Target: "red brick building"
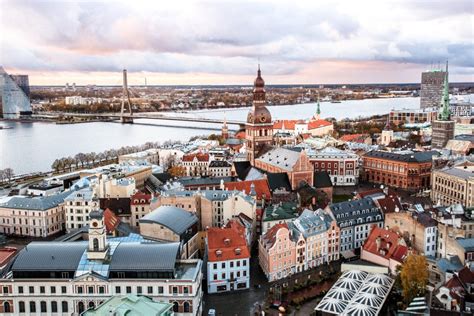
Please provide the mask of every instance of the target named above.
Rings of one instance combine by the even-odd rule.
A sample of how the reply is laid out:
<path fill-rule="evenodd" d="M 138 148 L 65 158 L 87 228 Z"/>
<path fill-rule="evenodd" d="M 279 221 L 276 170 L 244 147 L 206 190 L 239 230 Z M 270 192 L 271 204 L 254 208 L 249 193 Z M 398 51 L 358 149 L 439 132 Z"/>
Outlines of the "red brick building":
<path fill-rule="evenodd" d="M 358 184 L 359 172 L 359 161 L 360 159 L 358 155 L 352 152 L 342 150 L 332 147 L 327 147 L 318 152 L 312 152 L 308 154 L 310 162 L 313 164 L 315 171 L 324 171 L 329 174 L 331 181 L 334 186 L 349 186 Z"/>
<path fill-rule="evenodd" d="M 400 153 L 380 151 L 371 151 L 363 156 L 363 173 L 362 178 L 366 181 L 409 190 L 418 190 L 430 187 L 432 162 L 432 156 L 439 154 L 435 151 L 421 152 L 406 152 Z"/>

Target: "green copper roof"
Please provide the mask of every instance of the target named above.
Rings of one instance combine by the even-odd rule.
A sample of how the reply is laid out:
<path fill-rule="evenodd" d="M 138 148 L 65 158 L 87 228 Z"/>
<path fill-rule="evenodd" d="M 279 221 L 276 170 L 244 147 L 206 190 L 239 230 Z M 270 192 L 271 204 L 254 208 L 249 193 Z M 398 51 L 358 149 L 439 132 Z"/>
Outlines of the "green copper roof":
<path fill-rule="evenodd" d="M 266 208 L 264 216 L 263 221 L 264 222 L 279 220 L 283 220 L 290 219 L 298 217 L 298 212 L 297 203 L 293 202 L 283 202 L 285 203 L 271 205 Z"/>
<path fill-rule="evenodd" d="M 161 316 L 167 316 L 172 314 L 172 309 L 173 305 L 170 303 L 160 302 L 156 302 L 145 296 L 128 295 L 126 296 L 115 296 L 107 300 L 94 309 L 85 312 L 83 316 L 107 316 L 111 315 L 124 316 L 154 315 Z"/>
<path fill-rule="evenodd" d="M 318 94 L 317 105 L 317 110 L 316 112 L 319 116 L 321 112 L 320 111 L 320 107 L 319 96 Z"/>
<path fill-rule="evenodd" d="M 441 105 L 438 116 L 439 120 L 446 121 L 450 120 L 449 98 L 449 92 L 448 71 L 448 61 L 446 64 L 446 71 L 444 83 L 443 92 L 441 101 Z"/>

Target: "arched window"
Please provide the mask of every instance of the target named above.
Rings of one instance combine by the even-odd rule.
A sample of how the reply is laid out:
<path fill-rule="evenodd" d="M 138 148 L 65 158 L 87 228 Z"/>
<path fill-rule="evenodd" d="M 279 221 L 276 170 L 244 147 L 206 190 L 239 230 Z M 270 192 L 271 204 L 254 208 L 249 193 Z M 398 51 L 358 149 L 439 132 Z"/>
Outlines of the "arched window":
<path fill-rule="evenodd" d="M 25 302 L 21 301 L 19 303 L 19 311 L 20 313 L 24 313 L 26 312 L 25 307 Z"/>
<path fill-rule="evenodd" d="M 173 302 L 173 310 L 174 312 L 178 312 L 179 306 L 177 302 Z"/>
<path fill-rule="evenodd" d="M 46 313 L 47 311 L 47 305 L 45 301 L 41 301 L 40 304 L 40 309 L 41 313 Z"/>
<path fill-rule="evenodd" d="M 91 302 L 89 302 L 88 306 L 90 309 L 94 309 L 95 308 L 95 304 L 92 300 Z"/>
<path fill-rule="evenodd" d="M 29 305 L 30 313 L 36 313 L 36 302 L 32 301 L 30 301 Z"/>
<path fill-rule="evenodd" d="M 184 311 L 182 312 L 186 313 L 189 313 L 190 311 L 190 304 L 187 302 L 185 302 L 183 306 L 184 306 Z"/>
<path fill-rule="evenodd" d="M 98 251 L 99 249 L 99 242 L 97 238 L 94 238 L 93 241 L 93 249 L 94 251 Z"/>
<path fill-rule="evenodd" d="M 58 306 L 56 301 L 51 301 L 51 312 L 53 313 L 57 313 L 58 311 Z"/>
<path fill-rule="evenodd" d="M 3 309 L 4 313 L 9 313 L 11 312 L 10 303 L 8 302 L 4 302 L 3 305 Z"/>
<path fill-rule="evenodd" d="M 78 305 L 78 312 L 80 315 L 83 311 L 84 312 L 85 309 L 84 304 L 83 302 L 79 302 Z"/>
<path fill-rule="evenodd" d="M 68 302 L 66 301 L 62 301 L 62 313 L 67 313 L 68 311 Z"/>

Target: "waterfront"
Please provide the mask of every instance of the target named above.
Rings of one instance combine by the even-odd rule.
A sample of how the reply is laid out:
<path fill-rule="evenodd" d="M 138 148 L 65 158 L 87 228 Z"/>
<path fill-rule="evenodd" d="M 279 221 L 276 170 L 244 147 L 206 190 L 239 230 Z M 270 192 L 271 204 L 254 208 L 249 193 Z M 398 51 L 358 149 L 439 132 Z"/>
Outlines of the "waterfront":
<path fill-rule="evenodd" d="M 138 120 L 132 125 L 124 125 L 117 123 L 90 123 L 66 125 L 58 125 L 50 123 L 25 123 L 1 122 L 0 125 L 13 128 L 0 130 L 0 169 L 10 167 L 18 174 L 50 170 L 51 163 L 57 158 L 71 156 L 81 152 L 99 152 L 107 149 L 118 148 L 122 146 L 139 145 L 151 141 L 163 142 L 169 140 L 187 141 L 191 136 L 219 133 L 220 125 L 200 123 L 193 123 L 191 128 L 187 122 L 164 121 L 160 122 L 170 126 L 157 126 L 158 121 L 150 120 Z M 419 108 L 419 98 L 398 98 L 394 99 L 374 99 L 347 101 L 340 103 L 321 102 L 322 117 L 333 117 L 340 119 L 347 117 L 368 116 L 378 114 L 387 114 L 391 109 L 414 108 Z M 310 118 L 315 112 L 316 108 L 314 103 L 268 107 L 274 119 Z M 248 112 L 248 108 L 205 110 L 183 113 L 170 113 L 166 115 L 193 116 L 212 118 L 224 118 L 245 121 Z"/>

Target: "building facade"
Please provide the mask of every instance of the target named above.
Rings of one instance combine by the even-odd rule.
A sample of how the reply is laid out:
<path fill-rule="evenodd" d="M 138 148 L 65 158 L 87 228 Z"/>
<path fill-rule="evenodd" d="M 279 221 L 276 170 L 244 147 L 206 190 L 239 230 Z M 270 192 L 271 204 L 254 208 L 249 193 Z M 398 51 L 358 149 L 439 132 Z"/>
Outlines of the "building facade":
<path fill-rule="evenodd" d="M 198 177 L 203 176 L 208 176 L 208 169 L 211 158 L 209 154 L 205 153 L 197 153 L 195 154 L 187 154 L 182 157 L 182 165 L 186 170 L 186 176 Z"/>
<path fill-rule="evenodd" d="M 349 186 L 358 184 L 359 174 L 359 156 L 353 152 L 341 150 L 333 147 L 327 147 L 317 152 L 311 152 L 308 154 L 309 160 L 313 165 L 316 172 L 325 171 L 329 174 L 331 181 L 334 186 Z"/>
<path fill-rule="evenodd" d="M 442 205 L 447 206 L 455 204 L 460 204 L 466 207 L 470 207 L 474 206 L 474 178 L 473 174 L 474 170 L 474 166 L 454 166 L 454 167 L 435 170 L 433 171 L 432 180 L 431 198 L 433 202 Z"/>
<path fill-rule="evenodd" d="M 382 151 L 370 151 L 363 156 L 363 179 L 368 182 L 377 183 L 409 190 L 418 190 L 429 187 L 431 179 L 432 159 L 438 153 L 433 151 L 425 152 L 403 152 L 399 153 Z"/>
<path fill-rule="evenodd" d="M 428 109 L 409 109 L 395 110 L 391 110 L 389 116 L 389 121 L 392 126 L 397 126 L 407 124 L 416 124 L 431 123 L 436 120 L 437 115 L 437 111 L 430 108 Z"/>
<path fill-rule="evenodd" d="M 245 236 L 241 230 L 237 230 L 231 227 L 225 228 L 209 228 L 207 231 L 207 246 L 206 250 L 207 258 L 207 279 L 208 293 L 215 293 L 238 290 L 248 289 L 250 285 L 250 253 Z"/>
<path fill-rule="evenodd" d="M 88 187 L 72 193 L 68 196 L 65 199 L 64 207 L 66 231 L 69 232 L 80 228 L 87 225 L 89 222 L 89 213 L 100 208 L 98 199 L 94 197 L 94 193 L 92 188 Z"/>
<path fill-rule="evenodd" d="M 138 192 L 132 195 L 130 200 L 131 202 L 130 210 L 131 212 L 130 221 L 130 225 L 135 228 L 139 227 L 139 220 L 151 211 L 150 208 L 151 203 L 152 195 Z"/>
<path fill-rule="evenodd" d="M 447 74 L 447 72 L 440 70 L 434 70 L 432 71 L 427 71 L 422 73 L 421 81 L 420 100 L 420 105 L 421 109 L 430 107 L 433 108 L 439 108 L 439 102 L 441 99 L 443 89 L 443 85 L 444 79 Z"/>

